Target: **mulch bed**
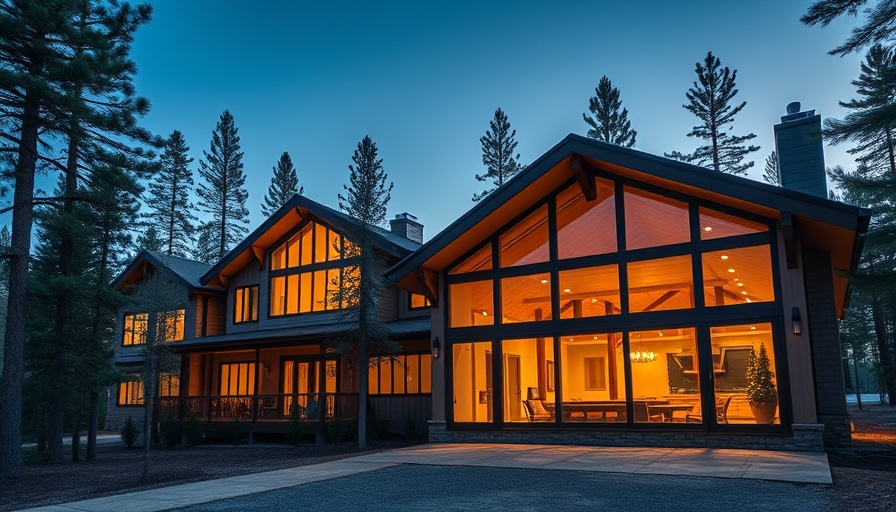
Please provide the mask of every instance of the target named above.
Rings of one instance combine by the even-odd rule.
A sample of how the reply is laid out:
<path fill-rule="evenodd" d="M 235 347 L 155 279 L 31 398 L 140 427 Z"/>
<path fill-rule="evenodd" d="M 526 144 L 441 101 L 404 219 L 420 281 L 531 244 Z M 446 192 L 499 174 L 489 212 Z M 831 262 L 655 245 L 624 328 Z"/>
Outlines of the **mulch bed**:
<path fill-rule="evenodd" d="M 21 477 L 0 480 L 0 511 L 5 511 L 74 501 L 164 486 L 319 463 L 408 445 L 401 442 L 376 442 L 363 452 L 354 445 L 324 446 L 258 445 L 254 447 L 222 445 L 207 445 L 156 449 L 151 453 L 147 480 L 142 482 L 142 451 L 115 445 L 98 446 L 97 461 L 48 465 L 31 452 Z M 862 411 L 850 405 L 855 430 L 853 434 L 854 450 L 852 454 L 828 454 L 834 483 L 825 490 L 839 511 L 896 510 L 896 407 L 865 404 Z"/>

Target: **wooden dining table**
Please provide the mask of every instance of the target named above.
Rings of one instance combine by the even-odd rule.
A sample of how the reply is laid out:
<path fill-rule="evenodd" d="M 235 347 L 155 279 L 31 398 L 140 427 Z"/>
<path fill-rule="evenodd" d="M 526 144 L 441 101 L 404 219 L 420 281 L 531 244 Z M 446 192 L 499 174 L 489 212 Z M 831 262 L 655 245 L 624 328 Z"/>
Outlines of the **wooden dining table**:
<path fill-rule="evenodd" d="M 689 411 L 694 408 L 694 404 L 678 403 L 667 403 L 663 404 L 648 405 L 650 414 L 663 414 L 663 422 L 672 422 L 674 411 Z"/>

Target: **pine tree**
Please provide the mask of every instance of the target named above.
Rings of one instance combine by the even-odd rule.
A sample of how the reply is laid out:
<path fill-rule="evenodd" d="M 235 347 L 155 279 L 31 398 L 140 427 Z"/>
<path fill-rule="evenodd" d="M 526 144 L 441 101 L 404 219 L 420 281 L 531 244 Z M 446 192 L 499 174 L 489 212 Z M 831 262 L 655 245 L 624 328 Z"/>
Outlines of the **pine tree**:
<path fill-rule="evenodd" d="M 374 249 L 374 227 L 385 223 L 388 203 L 391 197 L 392 183 L 386 185 L 387 175 L 379 158 L 377 146 L 369 136 L 365 136 L 355 150 L 352 159 L 355 165 L 349 165 L 350 175 L 350 185 L 342 185 L 346 195 L 338 194 L 339 208 L 355 220 L 355 225 L 349 228 L 346 235 L 352 244 L 347 244 L 348 258 L 355 258 L 357 265 L 343 273 L 343 288 L 339 293 L 342 304 L 348 306 L 344 314 L 358 324 L 348 336 L 357 340 L 357 353 L 360 367 L 366 369 L 361 373 L 365 376 L 369 361 L 368 355 L 370 346 L 394 348 L 377 317 L 377 304 L 385 285 L 382 280 L 385 263 Z M 359 386 L 358 441 L 360 449 L 366 448 L 366 432 L 368 383 L 366 378 L 360 378 Z"/>
<path fill-rule="evenodd" d="M 879 0 L 875 6 L 862 11 L 868 14 L 865 23 L 852 29 L 852 34 L 846 42 L 829 52 L 829 54 L 842 56 L 859 50 L 869 45 L 892 41 L 896 28 L 896 4 L 887 0 Z M 799 19 L 805 24 L 811 26 L 819 24 L 823 27 L 838 17 L 844 15 L 857 16 L 861 8 L 869 0 L 821 0 L 810 5 L 806 14 Z"/>
<path fill-rule="evenodd" d="M 264 197 L 264 201 L 261 206 L 261 211 L 265 217 L 269 217 L 275 212 L 294 195 L 303 193 L 304 188 L 300 187 L 296 171 L 288 152 L 283 152 L 278 162 L 277 166 L 273 168 L 273 174 L 272 181 L 269 187 L 268 194 Z"/>
<path fill-rule="evenodd" d="M 3 127 L 13 131 L 6 140 L 15 141 L 17 156 L 15 167 L 11 270 L 4 378 L 0 382 L 0 462 L 0 475 L 17 474 L 20 470 L 20 431 L 22 348 L 24 344 L 28 262 L 34 204 L 61 204 L 58 237 L 58 275 L 60 287 L 49 307 L 56 312 L 52 325 L 58 342 L 62 333 L 70 332 L 77 313 L 76 296 L 62 293 L 76 276 L 78 222 L 75 203 L 79 198 L 78 179 L 89 178 L 95 166 L 116 164 L 141 173 L 149 168 L 145 160 L 152 157 L 142 146 L 154 142 L 151 135 L 137 125 L 137 118 L 148 111 L 148 101 L 135 96 L 132 80 L 136 68 L 128 57 L 135 30 L 150 19 L 151 7 L 93 1 L 75 2 L 51 0 L 44 2 L 6 2 L 0 5 L 0 26 L 9 31 L 0 40 L 0 65 L 5 70 L 0 86 L 0 104 L 4 118 L 17 120 Z M 51 455 L 58 460 L 61 454 L 64 372 L 51 372 L 56 392 L 50 394 Z M 38 163 L 61 172 L 65 177 L 57 198 L 33 198 L 34 173 Z M 64 145 L 64 158 L 45 153 L 60 145 Z M 56 367 L 63 366 L 62 349 L 53 353 Z M 47 143 L 54 137 L 56 144 Z"/>
<path fill-rule="evenodd" d="M 628 111 L 622 105 L 618 88 L 613 87 L 607 76 L 602 76 L 595 90 L 595 95 L 589 99 L 589 109 L 593 117 L 583 112 L 583 119 L 591 128 L 586 135 L 593 139 L 623 146 L 630 147 L 635 144 L 637 132 L 631 128 L 631 124 L 628 118 Z"/>
<path fill-rule="evenodd" d="M 215 221 L 209 221 L 201 224 L 196 230 L 196 242 L 192 254 L 192 259 L 212 264 L 220 260 L 219 253 L 220 248 L 217 239 L 218 227 Z"/>
<path fill-rule="evenodd" d="M 720 60 L 709 51 L 703 64 L 696 62 L 696 71 L 698 78 L 686 94 L 689 103 L 682 106 L 694 114 L 703 124 L 694 127 L 687 135 L 709 141 L 708 145 L 698 147 L 693 154 L 684 154 L 677 152 L 667 153 L 667 157 L 679 159 L 702 166 L 708 166 L 717 171 L 735 174 L 745 174 L 747 169 L 753 166 L 755 162 L 742 163 L 747 155 L 760 149 L 758 146 L 745 146 L 744 143 L 756 137 L 755 134 L 736 136 L 729 134 L 726 125 L 733 124 L 734 118 L 746 105 L 745 101 L 736 106 L 730 104 L 738 92 L 735 86 L 737 71 L 732 71 L 727 67 L 721 68 Z"/>
<path fill-rule="evenodd" d="M 248 193 L 244 187 L 246 179 L 242 161 L 243 154 L 240 150 L 240 140 L 234 119 L 229 110 L 225 110 L 221 116 L 212 135 L 209 152 L 203 152 L 204 159 L 200 161 L 200 176 L 202 180 L 196 193 L 200 197 L 199 208 L 210 215 L 215 231 L 206 233 L 209 243 L 215 247 L 216 251 L 215 259 L 220 259 L 240 240 L 248 233 L 249 214 L 246 204 Z"/>
<path fill-rule="evenodd" d="M 495 111 L 494 118 L 490 123 L 490 128 L 480 140 L 483 152 L 482 161 L 488 171 L 484 174 L 475 176 L 478 181 L 485 181 L 492 180 L 494 187 L 473 195 L 473 201 L 478 202 L 521 170 L 522 166 L 519 161 L 519 154 L 513 155 L 518 143 L 514 140 L 517 131 L 512 130 L 506 114 L 499 108 Z"/>
<path fill-rule="evenodd" d="M 180 131 L 174 130 L 165 142 L 165 148 L 161 158 L 160 170 L 149 185 L 149 197 L 146 205 L 151 211 L 146 215 L 162 242 L 160 249 L 170 255 L 185 257 L 191 248 L 194 225 L 197 219 L 193 212 L 194 207 L 189 198 L 194 182 L 189 166 L 194 160 L 188 156 L 189 149 Z"/>
<path fill-rule="evenodd" d="M 136 244 L 137 249 L 145 249 L 159 252 L 163 252 L 164 242 L 160 236 L 158 231 L 155 226 L 150 225 L 137 237 Z"/>
<path fill-rule="evenodd" d="M 777 186 L 781 186 L 780 179 L 780 174 L 778 168 L 777 156 L 776 151 L 772 151 L 766 160 L 764 171 L 762 178 L 766 183 Z"/>

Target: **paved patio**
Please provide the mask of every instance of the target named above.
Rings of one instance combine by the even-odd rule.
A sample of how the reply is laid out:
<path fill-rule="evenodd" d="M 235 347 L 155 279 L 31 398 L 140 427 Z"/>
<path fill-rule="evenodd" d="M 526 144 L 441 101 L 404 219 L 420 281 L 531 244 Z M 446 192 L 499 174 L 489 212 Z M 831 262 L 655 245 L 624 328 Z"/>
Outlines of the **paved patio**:
<path fill-rule="evenodd" d="M 198 504 L 342 477 L 400 465 L 495 467 L 633 474 L 674 475 L 699 477 L 764 480 L 797 483 L 832 484 L 831 475 L 826 454 L 814 453 L 724 449 L 693 449 L 632 447 L 628 448 L 539 445 L 429 444 L 382 452 L 320 464 L 174 486 L 33 509 L 31 511 L 105 511 L 144 512 L 164 510 Z"/>

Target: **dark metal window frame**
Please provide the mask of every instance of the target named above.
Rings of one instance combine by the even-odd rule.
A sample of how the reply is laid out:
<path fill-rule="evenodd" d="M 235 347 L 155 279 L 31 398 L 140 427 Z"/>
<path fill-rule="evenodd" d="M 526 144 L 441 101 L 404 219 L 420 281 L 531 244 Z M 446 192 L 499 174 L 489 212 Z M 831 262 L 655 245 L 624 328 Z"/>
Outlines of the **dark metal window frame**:
<path fill-rule="evenodd" d="M 560 260 L 558 256 L 556 196 L 576 181 L 569 180 L 455 260 L 442 274 L 446 284 L 444 311 L 446 367 L 451 369 L 453 358 L 452 344 L 485 341 L 492 342 L 493 392 L 495 396 L 503 396 L 503 340 L 539 337 L 554 340 L 556 397 L 561 397 L 563 361 L 560 355 L 560 337 L 569 335 L 623 333 L 623 353 L 629 353 L 629 332 L 673 328 L 695 328 L 698 354 L 711 354 L 710 328 L 714 327 L 756 322 L 771 322 L 779 400 L 780 425 L 716 425 L 713 395 L 711 357 L 699 357 L 699 374 L 703 415 L 708 421 L 702 424 L 676 424 L 672 428 L 686 430 L 762 433 L 779 433 L 789 430 L 792 423 L 792 409 L 781 301 L 781 289 L 776 220 L 696 197 L 597 170 L 594 175 L 613 182 L 616 213 L 617 252 Z M 757 245 L 769 246 L 775 301 L 767 302 L 707 307 L 703 292 L 702 253 Z M 691 256 L 694 300 L 694 308 L 649 312 L 629 312 L 627 263 L 682 255 Z M 625 247 L 624 190 L 626 186 L 681 201 L 689 206 L 690 242 L 627 251 Z M 559 304 L 559 271 L 614 264 L 618 266 L 621 314 L 612 316 L 560 319 Z M 539 273 L 551 273 L 552 311 L 551 320 L 508 324 L 502 324 L 500 279 Z M 548 214 L 550 261 L 541 263 L 501 268 L 499 237 L 546 203 Z M 450 284 L 491 280 L 495 325 L 450 327 Z M 453 416 L 453 371 L 445 371 L 446 404 L 446 419 L 449 427 L 473 430 L 501 430 L 507 426 L 530 428 L 619 428 L 621 424 L 580 423 L 563 423 L 558 415 L 554 423 L 536 423 L 529 425 L 504 422 L 503 400 L 493 400 L 492 423 L 455 422 Z M 767 226 L 767 231 L 707 240 L 700 239 L 699 211 L 701 207 Z M 450 275 L 451 270 L 484 247 L 491 245 L 492 269 Z M 630 360 L 624 359 L 628 411 L 627 429 L 669 429 L 670 424 L 633 423 Z"/>
<path fill-rule="evenodd" d="M 422 390 L 422 378 L 423 356 L 432 355 L 426 352 L 414 352 L 391 356 L 384 356 L 382 357 L 391 359 L 390 370 L 390 381 L 393 391 L 388 393 L 383 393 L 379 391 L 381 379 L 382 366 L 378 362 L 376 368 L 376 373 L 378 385 L 378 393 L 370 393 L 371 396 L 407 396 L 430 395 L 432 387 L 430 382 L 430 392 L 424 392 L 420 391 L 411 393 L 407 392 L 406 377 L 409 370 L 407 363 L 407 356 L 419 356 L 416 371 L 418 385 Z M 394 376 L 396 365 L 396 359 L 402 359 L 399 365 L 403 370 L 405 374 L 405 381 L 404 392 L 394 392 Z M 370 372 L 368 372 L 367 377 L 369 379 Z"/>
<path fill-rule="evenodd" d="M 257 285 L 251 285 L 235 287 L 233 297 L 233 307 L 232 312 L 234 324 L 238 324 L 254 322 L 258 322 L 259 293 L 260 287 Z M 252 300 L 252 294 L 248 293 L 248 300 L 243 301 L 243 309 L 244 315 L 248 318 L 242 319 L 238 319 L 237 314 L 237 304 L 239 300 L 240 291 L 245 290 L 250 293 L 253 288 L 255 289 L 254 300 Z"/>

